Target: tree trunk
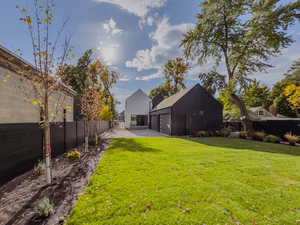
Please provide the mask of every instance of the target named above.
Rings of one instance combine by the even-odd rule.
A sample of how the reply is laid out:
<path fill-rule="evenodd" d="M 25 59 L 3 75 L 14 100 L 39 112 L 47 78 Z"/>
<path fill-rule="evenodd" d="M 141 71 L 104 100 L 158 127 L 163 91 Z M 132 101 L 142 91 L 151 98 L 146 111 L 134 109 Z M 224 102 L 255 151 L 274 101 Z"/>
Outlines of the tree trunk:
<path fill-rule="evenodd" d="M 49 101 L 48 90 L 46 86 L 45 90 L 44 103 L 45 101 L 44 109 L 45 116 L 44 114 L 44 121 L 43 125 L 44 137 L 45 160 L 46 168 L 46 175 L 47 183 L 50 184 L 52 183 L 52 179 L 51 162 L 51 152 L 52 154 L 51 146 L 50 131 L 49 112 L 49 104 L 48 99 Z"/>
<path fill-rule="evenodd" d="M 50 132 L 50 125 L 49 121 L 45 121 L 44 126 L 44 149 L 46 149 L 45 154 L 46 173 L 46 175 L 47 183 L 50 184 L 52 183 L 52 179 L 51 162 L 51 149 Z"/>
<path fill-rule="evenodd" d="M 236 106 L 240 109 L 241 119 L 243 126 L 245 132 L 246 130 L 249 134 L 250 136 L 253 132 L 253 123 L 250 118 L 249 115 L 248 111 L 243 101 L 235 94 L 231 94 L 231 99 Z"/>

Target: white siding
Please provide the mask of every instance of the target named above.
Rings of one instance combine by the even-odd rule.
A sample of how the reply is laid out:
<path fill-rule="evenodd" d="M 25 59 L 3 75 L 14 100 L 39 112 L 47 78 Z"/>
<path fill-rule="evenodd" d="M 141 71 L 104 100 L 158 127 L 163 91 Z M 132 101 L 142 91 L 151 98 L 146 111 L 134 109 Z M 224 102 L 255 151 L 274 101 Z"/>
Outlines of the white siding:
<path fill-rule="evenodd" d="M 139 89 L 138 91 L 137 91 L 128 98 L 126 99 L 125 108 L 125 126 L 126 128 L 130 128 L 131 120 L 131 116 L 134 115 L 146 115 L 149 117 L 150 108 L 151 100 L 143 91 Z M 148 117 L 148 121 L 149 123 L 149 119 Z"/>

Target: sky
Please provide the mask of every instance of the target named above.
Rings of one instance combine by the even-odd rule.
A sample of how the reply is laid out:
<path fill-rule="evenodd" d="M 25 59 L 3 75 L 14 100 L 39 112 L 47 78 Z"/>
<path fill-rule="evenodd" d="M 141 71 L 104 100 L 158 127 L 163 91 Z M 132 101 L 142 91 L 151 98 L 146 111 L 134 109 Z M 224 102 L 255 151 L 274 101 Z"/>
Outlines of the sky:
<path fill-rule="evenodd" d="M 53 26 L 53 32 L 58 30 L 63 21 L 69 19 L 64 33 L 72 36 L 72 44 L 75 54 L 78 58 L 86 49 L 93 49 L 97 57 L 108 65 L 110 69 L 118 72 L 120 79 L 113 89 L 114 94 L 121 103 L 118 107 L 119 111 L 123 110 L 125 99 L 140 88 L 147 94 L 154 88 L 163 82 L 161 70 L 164 64 L 170 59 L 182 56 L 182 50 L 179 45 L 184 33 L 191 29 L 197 21 L 196 16 L 200 9 L 200 1 L 196 0 L 72 0 L 56 0 L 56 22 Z M 1 26 L 0 44 L 14 52 L 21 49 L 22 57 L 32 63 L 32 50 L 29 35 L 25 25 L 19 20 L 21 16 L 15 5 L 20 5 L 30 9 L 32 0 L 10 0 L 1 2 L 0 16 Z M 288 31 L 295 41 L 291 46 L 285 49 L 280 56 L 271 59 L 270 63 L 275 66 L 266 73 L 259 73 L 251 75 L 270 87 L 282 78 L 283 73 L 287 70 L 294 60 L 300 58 L 300 25 L 296 24 Z M 204 65 L 192 65 L 187 75 L 186 85 L 190 86 L 198 82 L 197 75 L 202 72 L 208 72 L 211 68 L 211 63 Z"/>

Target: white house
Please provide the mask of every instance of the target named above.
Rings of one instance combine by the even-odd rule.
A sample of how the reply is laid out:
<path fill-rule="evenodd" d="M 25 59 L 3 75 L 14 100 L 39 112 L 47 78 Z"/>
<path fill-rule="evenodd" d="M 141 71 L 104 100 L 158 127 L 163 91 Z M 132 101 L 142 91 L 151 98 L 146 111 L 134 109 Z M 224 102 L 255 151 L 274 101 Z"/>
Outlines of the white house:
<path fill-rule="evenodd" d="M 149 114 L 151 107 L 151 99 L 140 89 L 138 89 L 138 90 L 131 95 L 131 96 L 126 99 L 125 106 L 125 128 L 129 129 L 132 128 L 147 128 L 148 126 L 149 118 Z"/>

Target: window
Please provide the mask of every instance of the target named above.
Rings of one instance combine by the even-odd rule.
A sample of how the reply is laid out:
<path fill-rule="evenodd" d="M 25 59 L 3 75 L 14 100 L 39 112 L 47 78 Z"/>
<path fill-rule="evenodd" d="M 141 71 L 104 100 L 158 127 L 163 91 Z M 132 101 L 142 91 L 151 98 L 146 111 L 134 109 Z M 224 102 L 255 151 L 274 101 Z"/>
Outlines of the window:
<path fill-rule="evenodd" d="M 146 115 L 132 115 L 131 118 L 131 126 L 147 126 L 148 122 L 148 116 Z"/>
<path fill-rule="evenodd" d="M 257 116 L 264 116 L 265 114 L 263 110 L 259 110 L 258 112 L 257 110 Z"/>

